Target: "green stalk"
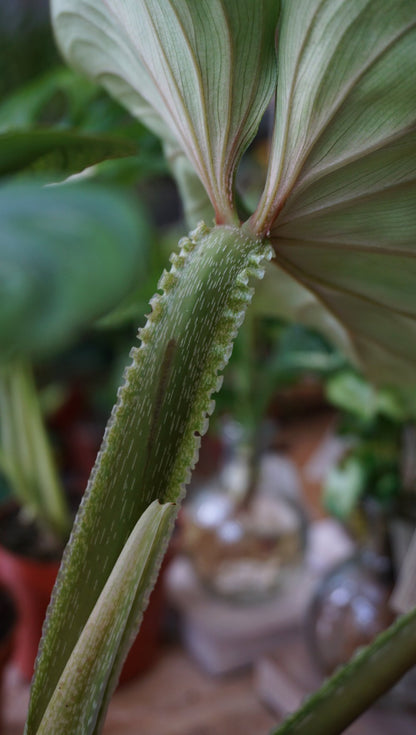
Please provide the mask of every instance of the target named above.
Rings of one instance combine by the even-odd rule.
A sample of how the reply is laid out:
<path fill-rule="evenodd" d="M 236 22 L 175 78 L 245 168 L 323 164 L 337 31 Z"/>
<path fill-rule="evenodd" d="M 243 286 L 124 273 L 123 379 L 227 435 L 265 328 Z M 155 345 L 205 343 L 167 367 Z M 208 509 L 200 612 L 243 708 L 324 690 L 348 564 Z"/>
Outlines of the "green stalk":
<path fill-rule="evenodd" d="M 255 239 L 242 228 L 218 227 L 210 230 L 202 224 L 190 237 L 182 239 L 180 254 L 172 257 L 172 271 L 163 275 L 159 285 L 163 292 L 152 299 L 152 312 L 145 327 L 140 331 L 141 347 L 132 351 L 132 363 L 126 372 L 124 384 L 121 389 L 66 552 L 46 623 L 33 685 L 26 734 L 32 735 L 36 732 L 74 648 L 129 537 L 146 508 L 154 501 L 177 503 L 181 498 L 203 434 L 214 406 L 211 395 L 220 385 L 218 372 L 224 368 L 232 348 L 232 343 L 253 292 L 248 285 L 249 277 L 262 275 L 261 261 L 271 256 L 271 247 Z M 118 673 L 113 666 L 109 672 L 103 700 L 98 702 L 87 733 L 97 732 Z M 131 631 L 126 630 L 124 640 L 131 639 Z M 117 668 L 121 666 L 123 656 L 117 656 Z"/>
<path fill-rule="evenodd" d="M 22 506 L 61 541 L 66 541 L 71 527 L 71 519 L 54 461 L 44 423 L 32 371 L 28 364 L 21 362 L 15 362 L 0 371 L 0 430 L 3 453 L 5 459 L 4 469 L 18 500 Z"/>
<path fill-rule="evenodd" d="M 21 505 L 32 508 L 34 513 L 34 501 L 27 482 L 25 482 L 25 456 L 26 448 L 22 446 L 22 452 L 19 445 L 23 443 L 20 437 L 18 416 L 20 412 L 16 410 L 15 404 L 19 394 L 15 389 L 13 378 L 13 371 L 9 366 L 2 369 L 0 373 L 0 421 L 1 457 L 1 468 L 6 476 L 16 498 Z"/>
<path fill-rule="evenodd" d="M 358 717 L 379 698 L 384 694 L 410 669 L 416 664 L 416 609 L 401 617 L 369 646 L 363 649 L 352 658 L 350 662 L 327 680 L 319 690 L 306 700 L 302 707 L 285 721 L 272 735 L 339 735 Z"/>

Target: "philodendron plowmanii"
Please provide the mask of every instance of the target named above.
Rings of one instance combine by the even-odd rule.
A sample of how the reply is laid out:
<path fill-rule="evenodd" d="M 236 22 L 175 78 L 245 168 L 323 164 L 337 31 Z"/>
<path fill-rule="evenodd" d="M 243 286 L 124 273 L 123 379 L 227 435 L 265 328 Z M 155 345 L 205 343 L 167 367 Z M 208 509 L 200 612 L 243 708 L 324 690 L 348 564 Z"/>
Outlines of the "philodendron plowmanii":
<path fill-rule="evenodd" d="M 276 312 L 284 292 L 295 310 L 308 289 L 315 319 L 330 327 L 361 366 L 378 379 L 412 385 L 416 352 L 415 248 L 416 94 L 413 53 L 416 46 L 416 0 L 286 0 L 185 0 L 52 0 L 52 13 L 57 41 L 70 64 L 99 82 L 162 138 L 183 194 L 186 212 L 212 211 L 215 223 L 200 224 L 181 244 L 168 273 L 163 274 L 139 348 L 134 349 L 63 563 L 45 628 L 34 680 L 26 733 L 98 734 L 125 654 L 138 625 L 186 483 L 213 406 L 212 399 L 252 292 L 251 277 L 259 276 L 272 253 L 278 289 L 272 287 L 270 309 Z M 339 733 L 364 707 L 416 661 L 413 614 L 335 679 L 281 730 L 286 733 Z M 235 194 L 237 166 L 275 92 L 275 122 L 265 186 L 256 211 L 241 224 Z M 376 675 L 394 654 L 397 658 L 392 676 Z"/>

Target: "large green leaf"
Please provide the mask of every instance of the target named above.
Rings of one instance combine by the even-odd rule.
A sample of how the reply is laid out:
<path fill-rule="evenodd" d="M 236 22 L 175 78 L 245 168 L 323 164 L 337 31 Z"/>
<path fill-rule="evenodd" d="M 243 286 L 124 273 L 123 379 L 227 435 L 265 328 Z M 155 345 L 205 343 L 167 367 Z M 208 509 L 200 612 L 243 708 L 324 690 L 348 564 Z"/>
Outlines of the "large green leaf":
<path fill-rule="evenodd" d="M 0 354 L 2 361 L 18 355 L 35 356 L 57 350 L 79 331 L 118 303 L 128 290 L 133 288 L 145 262 L 145 250 L 148 239 L 146 220 L 140 210 L 136 212 L 126 199 L 97 186 L 77 184 L 43 187 L 37 183 L 21 183 L 5 186 L 0 189 Z"/>
<path fill-rule="evenodd" d="M 131 141 L 121 138 L 107 136 L 89 135 L 76 132 L 48 129 L 43 130 L 11 131 L 0 134 L 0 176 L 8 175 L 23 171 L 34 171 L 44 174 L 52 172 L 54 181 L 73 173 L 79 172 L 92 165 L 110 159 L 137 155 L 138 151 L 137 146 Z"/>
<path fill-rule="evenodd" d="M 162 4 L 157 0 L 120 0 L 116 8 L 99 0 L 52 0 L 52 13 L 57 39 L 66 57 L 72 64 L 100 82 L 135 115 L 142 118 L 154 130 L 164 138 L 168 128 L 189 157 L 209 194 L 219 222 L 233 220 L 232 188 L 236 166 L 243 152 L 253 137 L 273 90 L 276 74 L 274 39 L 279 10 L 279 1 L 272 0 L 167 0 Z"/>
<path fill-rule="evenodd" d="M 285 2 L 279 44 L 280 74 L 277 99 L 276 127 L 266 190 L 253 219 L 257 231 L 271 233 L 278 260 L 285 270 L 313 293 L 347 329 L 360 361 L 377 380 L 414 382 L 416 354 L 416 300 L 414 295 L 416 271 L 416 87 L 415 60 L 416 36 L 416 1 L 410 0 L 300 0 L 295 3 Z"/>

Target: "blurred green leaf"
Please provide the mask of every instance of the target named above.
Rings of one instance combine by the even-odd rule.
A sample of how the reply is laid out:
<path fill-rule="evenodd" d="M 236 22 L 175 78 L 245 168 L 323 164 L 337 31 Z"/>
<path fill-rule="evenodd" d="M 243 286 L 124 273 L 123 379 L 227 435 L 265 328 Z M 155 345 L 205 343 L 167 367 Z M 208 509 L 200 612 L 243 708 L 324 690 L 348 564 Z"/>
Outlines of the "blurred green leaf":
<path fill-rule="evenodd" d="M 78 125 L 83 117 L 88 116 L 91 103 L 97 95 L 97 88 L 95 84 L 64 67 L 59 66 L 19 87 L 12 93 L 2 100 L 0 106 L 0 132 L 28 128 L 40 123 Z"/>
<path fill-rule="evenodd" d="M 146 249 L 149 238 L 148 224 L 140 208 L 133 208 L 125 196 L 117 195 L 97 186 L 82 184 L 42 187 L 38 184 L 20 182 L 0 188 L 0 352 L 2 361 L 20 355 L 35 357 L 58 350 L 95 319 L 116 306 L 129 290 L 136 285 L 146 262 Z"/>
<path fill-rule="evenodd" d="M 0 104 L 0 132 L 25 129 L 40 126 L 54 126 L 60 129 L 71 129 L 76 128 L 77 132 L 99 133 L 103 134 L 109 132 L 113 135 L 129 138 L 142 145 L 156 139 L 144 125 L 132 117 L 124 107 L 111 97 L 99 86 L 68 68 L 57 66 L 47 73 L 36 77 L 7 96 Z"/>
<path fill-rule="evenodd" d="M 329 400 L 336 407 L 346 412 L 354 415 L 365 422 L 373 422 L 378 415 L 382 415 L 395 422 L 403 422 L 407 416 L 411 415 L 414 409 L 414 402 L 404 403 L 400 394 L 396 393 L 392 390 L 378 389 L 357 373 L 347 369 L 340 372 L 330 377 L 326 384 L 326 393 Z"/>
<path fill-rule="evenodd" d="M 82 134 L 75 132 L 48 129 L 10 132 L 0 134 L 0 177 L 24 171 L 32 171 L 44 174 L 53 172 L 55 181 L 67 175 L 79 172 L 90 166 L 111 158 L 117 158 L 137 155 L 138 149 L 134 143 L 126 139 Z"/>
<path fill-rule="evenodd" d="M 140 178 L 167 173 L 167 166 L 159 140 L 98 86 L 68 69 L 57 67 L 46 74 L 34 79 L 7 97 L 0 105 L 0 133 L 8 134 L 1 138 L 0 161 L 6 172 L 22 159 L 25 166 L 30 164 L 33 170 L 54 170 L 55 174 L 63 168 L 68 173 L 72 173 L 92 164 L 100 162 L 100 168 L 94 171 L 94 178 L 125 186 L 135 184 Z M 32 153 L 35 159 L 31 164 Z"/>
<path fill-rule="evenodd" d="M 378 411 L 377 392 L 375 388 L 363 378 L 351 371 L 344 371 L 329 379 L 326 386 L 327 397 L 334 406 L 345 411 L 350 412 L 363 419 L 368 421 L 373 420 Z"/>
<path fill-rule="evenodd" d="M 354 457 L 347 457 L 342 464 L 331 469 L 325 481 L 323 491 L 323 501 L 325 506 L 331 514 L 340 519 L 346 520 L 356 505 L 358 500 L 364 491 L 365 487 L 366 474 L 362 464 Z"/>
<path fill-rule="evenodd" d="M 33 77 L 33 75 L 46 71 L 59 61 L 59 55 L 51 32 L 48 14 L 48 3 L 43 0 L 38 0 L 34 2 L 22 0 L 3 0 L 0 4 L 0 68 L 2 72 L 0 79 L 0 98 Z"/>

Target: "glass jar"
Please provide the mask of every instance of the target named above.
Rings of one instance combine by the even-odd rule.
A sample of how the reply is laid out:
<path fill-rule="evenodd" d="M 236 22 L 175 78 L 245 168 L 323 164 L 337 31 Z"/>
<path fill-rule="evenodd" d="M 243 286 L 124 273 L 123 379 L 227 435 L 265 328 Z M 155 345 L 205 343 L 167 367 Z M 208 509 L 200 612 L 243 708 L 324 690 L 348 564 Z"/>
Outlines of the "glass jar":
<path fill-rule="evenodd" d="M 353 516 L 349 529 L 357 542 L 358 550 L 351 558 L 337 565 L 325 575 L 314 595 L 306 619 L 308 645 L 314 661 L 323 674 L 329 675 L 339 666 L 347 662 L 358 648 L 369 644 L 374 638 L 394 621 L 396 615 L 390 604 L 390 599 L 405 550 L 401 549 L 401 556 L 399 560 L 392 527 L 400 520 L 399 538 L 403 538 L 403 520 L 400 516 L 398 507 L 384 508 L 376 500 L 366 499 Z M 414 681 L 415 673 L 412 669 L 392 691 L 392 698 L 397 695 L 405 700 L 409 681 Z M 414 528 L 412 521 L 407 517 L 405 522 Z"/>
<path fill-rule="evenodd" d="M 250 448 L 243 439 L 244 434 L 235 427 L 229 427 L 226 460 L 221 472 L 210 484 L 192 494 L 185 506 L 182 518 L 182 549 L 188 554 L 198 577 L 203 586 L 213 594 L 234 602 L 253 602 L 268 599 L 275 594 L 285 576 L 300 564 L 303 558 L 306 541 L 306 518 L 299 499 L 296 472 L 288 459 L 276 456 L 272 482 L 269 471 L 265 482 L 264 466 L 260 458 L 256 469 L 250 468 Z M 254 476 L 256 485 L 247 492 L 248 487 Z"/>
<path fill-rule="evenodd" d="M 369 643 L 394 620 L 394 613 L 388 605 L 393 586 L 392 567 L 388 557 L 369 549 L 362 549 L 350 559 L 339 564 L 324 577 L 312 600 L 307 617 L 307 635 L 309 647 L 314 661 L 323 674 L 329 675 L 340 665 L 346 663 L 357 649 Z"/>

